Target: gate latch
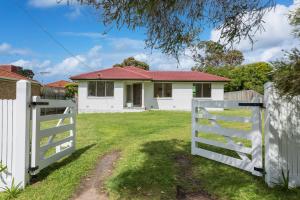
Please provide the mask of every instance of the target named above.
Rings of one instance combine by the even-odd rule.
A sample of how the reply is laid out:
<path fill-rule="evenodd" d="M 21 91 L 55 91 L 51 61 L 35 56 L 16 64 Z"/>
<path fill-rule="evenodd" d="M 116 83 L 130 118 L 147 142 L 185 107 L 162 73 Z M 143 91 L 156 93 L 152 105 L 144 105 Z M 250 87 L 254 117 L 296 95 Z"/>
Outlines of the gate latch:
<path fill-rule="evenodd" d="M 262 107 L 264 107 L 263 103 L 240 103 L 237 105 L 242 106 L 256 106 L 264 108 Z"/>
<path fill-rule="evenodd" d="M 260 172 L 262 174 L 266 174 L 265 170 L 263 169 L 265 168 L 262 168 L 254 167 L 254 170 Z"/>
<path fill-rule="evenodd" d="M 32 107 L 33 106 L 42 105 L 49 105 L 49 102 L 31 102 Z"/>
<path fill-rule="evenodd" d="M 33 172 L 39 169 L 39 166 L 35 166 L 37 167 L 31 167 L 29 168 L 29 172 Z"/>

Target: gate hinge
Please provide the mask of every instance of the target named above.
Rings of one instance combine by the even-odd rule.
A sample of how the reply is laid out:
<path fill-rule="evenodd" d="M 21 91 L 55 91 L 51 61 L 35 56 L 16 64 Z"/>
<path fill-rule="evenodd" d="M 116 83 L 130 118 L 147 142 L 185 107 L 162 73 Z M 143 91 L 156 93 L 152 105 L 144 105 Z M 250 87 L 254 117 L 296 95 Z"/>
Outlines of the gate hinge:
<path fill-rule="evenodd" d="M 42 105 L 49 105 L 49 102 L 31 102 L 32 107 L 33 106 Z"/>
<path fill-rule="evenodd" d="M 37 167 L 30 167 L 28 171 L 31 172 L 33 172 L 39 169 L 39 166 L 35 166 Z"/>
<path fill-rule="evenodd" d="M 257 106 L 263 108 L 264 108 L 264 104 L 262 103 L 240 103 L 237 105 L 242 106 Z"/>
<path fill-rule="evenodd" d="M 262 168 L 254 167 L 254 170 L 259 172 L 264 175 L 265 173 L 266 175 L 266 170 L 265 172 L 264 168 Z"/>

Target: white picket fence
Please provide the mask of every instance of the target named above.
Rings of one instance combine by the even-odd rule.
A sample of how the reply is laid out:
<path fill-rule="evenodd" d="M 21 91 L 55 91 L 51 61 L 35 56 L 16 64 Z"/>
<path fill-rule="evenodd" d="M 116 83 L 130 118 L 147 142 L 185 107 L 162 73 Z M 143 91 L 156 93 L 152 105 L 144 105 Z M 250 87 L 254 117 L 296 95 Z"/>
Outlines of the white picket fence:
<path fill-rule="evenodd" d="M 289 174 L 289 183 L 290 187 L 300 186 L 300 97 L 297 97 L 291 100 L 280 98 L 273 85 L 269 83 L 265 85 L 265 104 L 266 108 L 265 115 L 265 148 L 266 152 L 265 156 L 266 182 L 271 186 L 278 184 L 283 183 L 283 172 L 286 179 Z"/>
<path fill-rule="evenodd" d="M 16 100 L 0 100 L 0 157 L 1 167 L 5 168 L 0 174 L 0 191 L 2 191 L 5 186 L 11 187 L 13 179 L 15 185 L 20 184 L 20 186 L 24 188 L 29 181 L 30 175 L 36 174 L 42 169 L 59 160 L 65 156 L 69 155 L 75 150 L 76 104 L 70 100 L 50 100 L 44 99 L 42 100 L 38 97 L 31 98 L 31 86 L 29 81 L 22 80 L 17 82 L 16 96 Z M 66 108 L 65 113 L 61 114 L 40 116 L 40 108 L 53 107 Z M 41 122 L 43 122 L 56 119 L 60 121 L 55 125 L 48 124 L 49 127 L 45 129 L 41 129 Z M 63 138 L 59 137 L 58 139 L 54 140 L 56 136 L 64 132 L 69 132 L 68 136 Z M 51 148 L 57 148 L 50 156 L 44 154 Z M 70 120 L 69 124 L 62 124 L 68 117 Z M 47 139 L 48 137 L 47 143 L 41 145 L 41 141 Z M 30 128 L 32 125 L 32 132 L 30 132 Z"/>
<path fill-rule="evenodd" d="M 15 104 L 16 106 L 15 100 L 0 100 L 0 154 L 0 161 L 1 167 L 6 167 L 8 168 L 0 173 L 1 179 L 4 183 L 1 186 L 4 186 L 4 184 L 8 184 L 10 185 L 12 180 L 13 162 L 14 158 L 13 151 L 14 145 L 13 147 L 14 130 L 13 121 L 15 121 Z"/>

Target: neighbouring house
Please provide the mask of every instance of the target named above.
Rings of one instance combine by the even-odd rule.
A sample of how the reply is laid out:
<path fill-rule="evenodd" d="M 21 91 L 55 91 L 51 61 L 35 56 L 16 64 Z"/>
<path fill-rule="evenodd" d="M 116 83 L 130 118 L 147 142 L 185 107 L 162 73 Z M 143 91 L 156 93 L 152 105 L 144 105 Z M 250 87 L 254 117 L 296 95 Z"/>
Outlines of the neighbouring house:
<path fill-rule="evenodd" d="M 73 76 L 69 78 L 79 83 L 78 92 L 78 112 L 118 112 L 134 110 L 143 109 L 178 110 L 191 110 L 191 102 L 193 98 L 217 100 L 223 100 L 224 96 L 224 84 L 230 80 L 222 77 L 201 72 L 191 71 L 148 71 L 138 68 L 137 67 L 115 67 Z"/>
<path fill-rule="evenodd" d="M 65 89 L 65 86 L 71 83 L 72 83 L 72 82 L 64 80 L 60 80 L 58 81 L 52 82 L 45 85 L 47 87 L 55 88 L 60 89 Z"/>
<path fill-rule="evenodd" d="M 24 76 L 17 73 L 18 70 L 23 68 L 17 66 L 11 65 L 0 65 L 0 99 L 15 99 L 16 97 L 16 82 L 20 80 L 28 80 L 31 82 L 32 94 L 34 96 L 39 96 L 40 94 L 41 88 L 41 84 L 37 81 L 28 78 Z"/>
<path fill-rule="evenodd" d="M 52 82 L 45 85 L 43 87 L 41 96 L 44 98 L 49 99 L 65 99 L 66 95 L 66 90 L 65 86 L 73 82 L 63 80 L 59 80 L 59 81 Z"/>

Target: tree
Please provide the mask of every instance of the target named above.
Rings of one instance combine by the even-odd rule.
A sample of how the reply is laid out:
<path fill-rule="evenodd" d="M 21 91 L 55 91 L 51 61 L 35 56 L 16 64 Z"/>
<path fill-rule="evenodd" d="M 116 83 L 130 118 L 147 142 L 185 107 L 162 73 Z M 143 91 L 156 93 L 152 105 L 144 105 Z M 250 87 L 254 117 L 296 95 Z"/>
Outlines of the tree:
<path fill-rule="evenodd" d="M 149 70 L 149 65 L 147 63 L 140 61 L 137 60 L 133 57 L 129 57 L 125 59 L 124 59 L 122 63 L 120 64 L 115 64 L 114 67 L 119 67 L 132 66 L 140 68 L 145 70 Z"/>
<path fill-rule="evenodd" d="M 225 1 L 191 0 L 182 0 L 162 1 L 154 0 L 140 1 L 124 0 L 120 1 L 102 0 L 75 0 L 82 4 L 92 6 L 98 10 L 105 25 L 111 26 L 115 26 L 120 29 L 125 26 L 129 29 L 134 30 L 140 28 L 145 28 L 147 33 L 146 45 L 151 48 L 159 48 L 164 53 L 178 57 L 181 52 L 187 47 L 193 46 L 201 41 L 201 33 L 208 27 L 216 28 L 221 34 L 220 38 L 229 43 L 234 42 L 238 42 L 247 38 L 251 41 L 255 32 L 262 29 L 263 18 L 264 14 L 275 6 L 275 0 L 251 0 L 243 1 L 229 0 Z"/>
<path fill-rule="evenodd" d="M 35 75 L 33 71 L 29 69 L 25 69 L 21 68 L 17 70 L 17 73 L 26 77 L 30 79 L 33 79 L 34 75 Z"/>
<path fill-rule="evenodd" d="M 286 52 L 286 54 L 282 60 L 278 60 L 272 64 L 276 67 L 273 73 L 275 86 L 279 91 L 279 92 L 282 96 L 286 96 L 288 99 L 292 99 L 295 95 L 296 96 L 300 95 L 300 50 L 296 48 L 295 48 L 290 51 Z M 295 37 L 299 38 L 300 40 L 300 4 L 298 4 L 299 6 L 292 12 L 291 12 L 289 17 L 291 25 L 295 26 L 294 27 L 294 31 Z"/>
<path fill-rule="evenodd" d="M 242 52 L 237 50 L 227 50 L 224 45 L 221 44 L 216 42 L 210 41 L 203 41 L 194 47 L 193 50 L 194 51 L 193 56 L 194 59 L 197 63 L 196 67 L 194 67 L 194 70 L 198 69 L 196 68 L 215 67 L 234 66 L 241 65 L 244 60 L 244 57 Z"/>
<path fill-rule="evenodd" d="M 293 12 L 291 12 L 289 16 L 290 22 L 290 24 L 294 26 L 294 32 L 296 37 L 300 37 L 300 7 L 296 8 Z M 300 3 L 299 4 L 300 6 Z"/>
<path fill-rule="evenodd" d="M 264 84 L 269 81 L 272 80 L 272 75 L 271 73 L 273 69 L 270 65 L 264 62 L 259 62 L 257 63 L 253 63 L 240 66 L 226 66 L 218 68 L 211 66 L 209 66 L 201 69 L 203 70 L 201 71 L 206 72 L 212 74 L 229 78 L 231 80 L 229 83 L 225 84 L 224 88 L 225 92 L 245 90 L 253 90 L 262 94 L 263 94 L 264 88 Z"/>
<path fill-rule="evenodd" d="M 290 99 L 296 96 L 300 95 L 300 50 L 299 50 L 295 48 L 290 52 L 286 52 L 286 55 L 284 60 L 273 62 L 274 67 L 275 65 L 275 70 L 273 73 L 275 86 L 278 88 L 280 94 L 289 98 Z"/>
<path fill-rule="evenodd" d="M 65 86 L 66 92 L 66 97 L 70 98 L 74 98 L 77 93 L 78 95 L 78 84 L 76 83 L 70 83 Z"/>

